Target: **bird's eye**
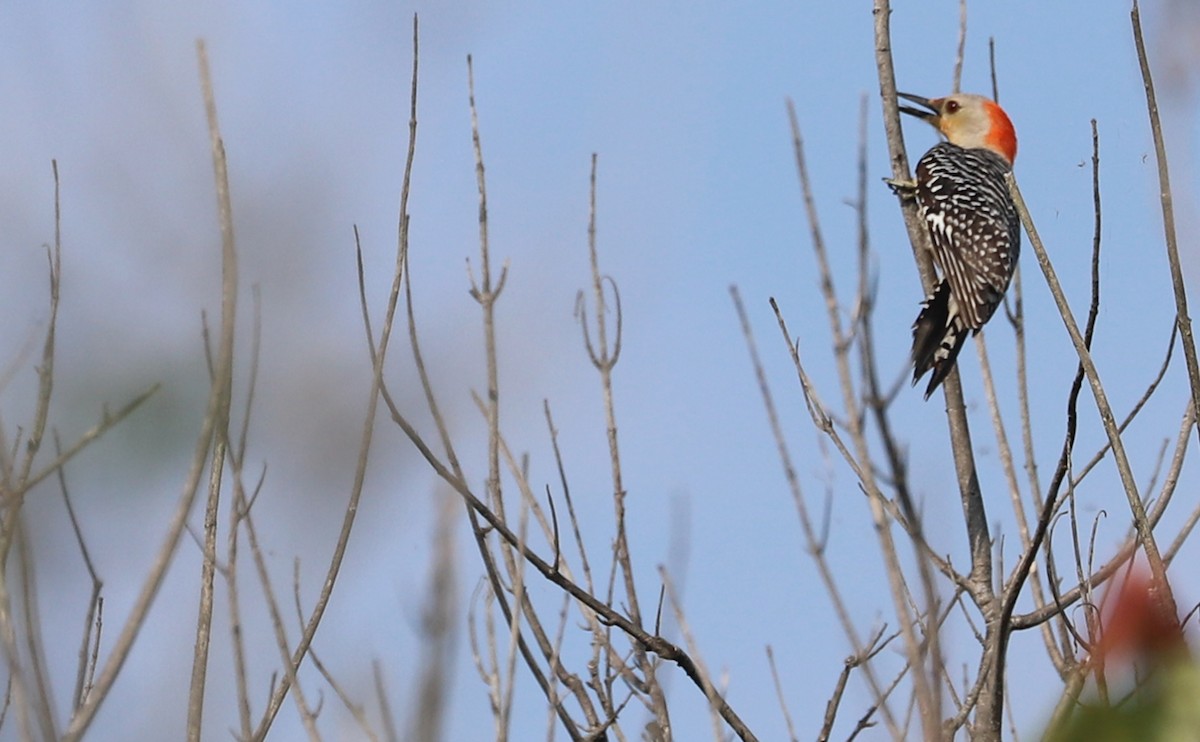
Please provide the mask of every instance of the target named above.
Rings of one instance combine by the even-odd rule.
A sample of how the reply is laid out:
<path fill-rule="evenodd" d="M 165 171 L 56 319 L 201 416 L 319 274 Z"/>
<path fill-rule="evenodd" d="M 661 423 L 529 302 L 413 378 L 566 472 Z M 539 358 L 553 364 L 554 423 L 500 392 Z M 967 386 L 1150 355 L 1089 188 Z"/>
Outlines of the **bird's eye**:
<path fill-rule="evenodd" d="M 948 100 L 945 106 L 945 112 L 948 114 L 952 114 L 957 113 L 960 109 L 960 105 L 957 101 L 953 100 Z"/>

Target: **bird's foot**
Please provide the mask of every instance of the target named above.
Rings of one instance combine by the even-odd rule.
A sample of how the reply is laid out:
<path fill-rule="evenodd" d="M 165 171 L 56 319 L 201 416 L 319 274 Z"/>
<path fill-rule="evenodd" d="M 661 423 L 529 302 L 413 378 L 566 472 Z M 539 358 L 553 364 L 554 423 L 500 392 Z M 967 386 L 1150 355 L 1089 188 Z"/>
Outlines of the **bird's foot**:
<path fill-rule="evenodd" d="M 899 179 L 885 178 L 884 181 L 894 193 L 902 198 L 914 198 L 917 187 L 916 181 L 911 179 Z"/>

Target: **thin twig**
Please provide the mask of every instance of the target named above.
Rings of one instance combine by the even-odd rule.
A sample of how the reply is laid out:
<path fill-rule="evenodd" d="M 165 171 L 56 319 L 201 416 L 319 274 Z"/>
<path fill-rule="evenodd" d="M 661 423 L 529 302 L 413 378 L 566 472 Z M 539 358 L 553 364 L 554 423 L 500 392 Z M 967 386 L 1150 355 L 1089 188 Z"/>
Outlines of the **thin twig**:
<path fill-rule="evenodd" d="M 253 318 L 249 376 L 241 430 L 237 444 L 229 447 L 229 456 L 234 500 L 229 508 L 224 576 L 229 617 L 230 641 L 234 657 L 234 672 L 241 739 L 249 740 L 253 732 L 249 693 L 249 683 L 242 618 L 238 574 L 239 539 L 244 519 L 262 490 L 266 475 L 266 465 L 261 470 L 252 496 L 247 500 L 244 489 L 243 470 L 261 354 L 261 294 L 256 284 L 252 290 Z"/>
<path fill-rule="evenodd" d="M 94 669 L 88 659 L 90 646 L 93 640 L 93 628 L 96 624 L 103 583 L 95 567 L 72 503 L 67 482 L 65 469 L 61 468 L 57 472 L 60 489 L 75 538 L 92 584 L 91 593 L 87 610 L 85 614 L 85 625 L 79 651 L 76 679 L 71 701 L 73 711 L 83 703 L 87 676 L 89 669 Z M 56 455 L 61 454 L 61 443 L 56 430 L 53 435 Z"/>
<path fill-rule="evenodd" d="M 41 361 L 36 368 L 38 379 L 38 393 L 31 426 L 24 447 L 24 456 L 15 480 L 17 486 L 9 496 L 8 506 L 13 514 L 17 511 L 24 495 L 31 485 L 28 484 L 33 464 L 40 447 L 48 421 L 49 409 L 54 383 L 54 368 L 62 268 L 61 261 L 61 216 L 60 185 L 57 161 L 51 160 L 55 186 L 55 240 L 53 248 L 47 247 L 50 305 L 50 314 L 43 344 Z M 4 520 L 4 539 L 0 547 L 5 564 L 13 528 L 18 521 L 15 517 Z"/>
<path fill-rule="evenodd" d="M 567 505 L 568 517 L 571 523 L 573 536 L 579 553 L 584 583 L 590 592 L 594 592 L 594 585 L 589 562 L 578 522 L 561 452 L 558 443 L 558 431 L 554 424 L 548 400 L 544 400 L 543 407 L 553 451 L 564 499 Z M 557 555 L 561 560 L 561 550 L 556 547 Z"/>
<path fill-rule="evenodd" d="M 76 742 L 87 731 L 102 701 L 106 698 L 130 651 L 172 561 L 198 489 L 215 431 L 220 409 L 228 405 L 229 389 L 223 380 L 229 376 L 224 369 L 232 369 L 237 280 L 237 263 L 223 144 L 217 127 L 215 102 L 210 79 L 204 42 L 198 41 L 197 47 L 216 181 L 219 220 L 222 234 L 222 301 L 221 334 L 217 367 L 220 371 L 212 380 L 206 411 L 181 496 L 167 530 L 166 538 L 103 667 L 87 700 L 76 712 L 62 738 L 62 742 Z"/>
<path fill-rule="evenodd" d="M 373 375 L 354 474 L 342 522 L 321 590 L 316 599 L 308 621 L 293 652 L 290 664 L 292 669 L 274 690 L 255 734 L 256 739 L 264 738 L 290 687 L 289 677 L 302 662 L 323 616 L 339 574 L 359 507 L 374 430 L 374 424 L 381 392 L 384 366 L 400 292 L 408 252 L 407 204 L 410 191 L 416 140 L 416 121 L 419 48 L 417 15 L 413 15 L 413 61 L 410 104 L 410 135 L 400 196 L 400 229 L 394 273 L 377 350 L 373 358 Z"/>
<path fill-rule="evenodd" d="M 1066 414 L 1067 427 L 1061 453 L 1035 530 L 1006 586 L 1001 609 L 999 626 L 1001 651 L 997 653 L 998 677 L 1002 679 L 1013 611 L 1025 581 L 1030 574 L 1057 507 L 1057 499 L 1061 484 L 1068 479 L 1077 428 L 1077 403 L 1086 369 L 1082 356 L 1090 350 L 1100 306 L 1100 281 L 1101 213 L 1099 195 L 1099 141 L 1093 120 L 1093 183 L 1095 224 L 1092 255 L 1091 297 L 1080 361 L 1069 393 Z M 1018 195 L 1013 197 L 1018 203 L 1036 252 L 1041 264 L 1044 253 Z M 994 729 L 999 729 L 1000 717 L 994 713 L 990 721 Z M 1052 647 L 1048 634 L 1044 634 L 1048 648 Z M 1010 178 L 1010 185 L 1015 190 L 1015 182 Z M 1042 265 L 1045 272 L 1049 266 L 1047 262 Z M 1052 559 L 1049 548 L 1047 550 L 1048 559 Z"/>
<path fill-rule="evenodd" d="M 391 710 L 389 698 L 384 681 L 380 662 L 376 659 L 372 663 L 373 682 L 377 701 L 380 709 L 386 742 L 401 742 L 396 728 L 394 716 Z"/>
<path fill-rule="evenodd" d="M 28 531 L 22 522 L 16 531 L 18 552 L 18 572 L 21 586 L 22 630 L 26 652 L 33 675 L 33 688 L 35 692 L 32 704 L 42 735 L 49 739 L 54 738 L 58 733 L 45 656 L 43 634 L 43 623 L 40 616 L 37 586 L 37 575 L 33 563 L 33 556 Z M 13 514 L 19 520 L 24 520 L 24 511 Z"/>
<path fill-rule="evenodd" d="M 56 472 L 86 448 L 139 408 L 151 397 L 161 389 L 161 383 L 155 383 L 145 389 L 116 411 L 104 410 L 100 421 L 86 431 L 65 450 L 57 454 L 54 459 L 28 478 L 23 484 L 10 493 L 18 495 L 28 491 Z"/>
<path fill-rule="evenodd" d="M 967 0 L 960 0 L 959 5 L 959 31 L 956 56 L 955 60 L 953 77 L 952 92 L 957 93 L 961 92 L 961 84 L 965 53 L 965 49 L 967 37 Z"/>
<path fill-rule="evenodd" d="M 454 498 L 439 490 L 433 550 L 434 559 L 430 574 L 428 590 L 422 616 L 422 657 L 420 665 L 418 692 L 413 709 L 408 740 L 436 740 L 441 738 L 445 712 L 448 672 L 455 635 L 456 577 L 456 545 L 454 535 L 454 514 L 457 504 Z M 390 739 L 396 739 L 396 734 L 390 711 L 383 709 L 385 730 Z"/>
<path fill-rule="evenodd" d="M 1170 334 L 1163 360 L 1157 372 L 1137 401 L 1123 418 L 1118 426 L 1118 430 L 1123 434 L 1128 427 L 1137 417 L 1154 394 L 1166 375 L 1171 363 L 1178 332 L 1178 326 L 1177 322 L 1172 321 Z M 1104 459 L 1112 445 L 1106 441 L 1092 457 L 1072 475 L 1071 486 L 1076 488 L 1092 470 Z"/>
<path fill-rule="evenodd" d="M 1012 173 L 1007 173 L 1006 178 L 1009 189 L 1054 299 L 1083 366 L 1099 411 L 1102 423 L 1114 453 L 1117 467 L 1138 533 L 1153 578 L 1163 591 L 1163 602 L 1170 605 L 1170 612 L 1174 614 L 1174 599 L 1170 596 L 1161 556 L 1147 517 L 1110 405 L 1090 353 L 1072 313 Z"/>
<path fill-rule="evenodd" d="M 711 680 L 711 676 L 699 654 L 697 645 L 670 577 L 664 566 L 660 565 L 658 571 L 667 601 L 670 605 L 677 625 L 691 654 L 694 658 L 702 681 L 705 694 L 709 698 L 710 715 L 713 726 L 714 738 L 717 742 L 721 742 L 724 737 L 719 709 L 723 695 Z"/>
<path fill-rule="evenodd" d="M 785 722 L 790 742 L 798 742 L 798 740 L 791 715 L 788 710 L 785 696 L 776 664 L 773 650 L 771 646 L 767 645 L 766 652 L 775 690 Z"/>
<path fill-rule="evenodd" d="M 855 664 L 855 658 L 853 657 L 844 662 L 833 692 L 826 705 L 822 726 L 817 738 L 821 742 L 827 742 L 830 738 L 840 703 L 851 672 Z M 791 731 L 790 718 L 789 720 L 789 731 Z M 796 739 L 793 732 L 792 739 Z"/>
<path fill-rule="evenodd" d="M 191 678 L 188 697 L 187 735 L 189 742 L 200 742 L 215 594 L 214 585 L 216 566 L 217 520 L 226 456 L 229 446 L 230 411 L 232 391 L 232 363 L 214 368 L 223 394 L 222 403 L 218 409 L 214 429 L 213 453 L 209 462 L 209 478 L 203 525 L 204 536 L 199 590 L 198 611 Z M 222 147 L 218 179 L 226 181 L 217 187 L 225 199 L 220 206 L 221 213 L 231 215 L 231 206 L 228 202 L 228 184 Z M 204 72 L 206 88 L 212 88 L 206 67 Z M 232 231 L 226 236 L 232 242 Z M 215 114 L 210 123 L 215 125 Z"/>
<path fill-rule="evenodd" d="M 588 324 L 581 290 L 577 303 L 588 349 L 600 377 L 609 452 L 610 474 L 616 531 L 613 547 L 613 562 L 621 577 L 630 620 L 639 627 L 643 625 L 640 604 L 636 588 L 632 558 L 626 531 L 626 490 L 623 482 L 612 378 L 615 366 L 620 356 L 623 316 L 615 280 L 600 271 L 597 235 L 597 155 L 593 154 L 591 162 L 589 197 L 588 250 L 591 273 L 597 343 L 593 347 L 587 337 Z M 670 730 L 671 724 L 665 694 L 654 673 L 654 666 L 641 644 L 634 643 L 634 662 L 641 671 L 656 723 L 662 730 Z M 615 327 L 610 345 L 605 293 L 606 284 L 613 290 Z"/>
<path fill-rule="evenodd" d="M 400 416 L 395 421 L 437 475 L 457 492 L 471 509 L 479 515 L 504 541 L 515 549 L 548 581 L 559 587 L 600 616 L 605 623 L 622 631 L 645 651 L 652 652 L 663 659 L 677 664 L 698 687 L 703 687 L 692 658 L 686 652 L 661 636 L 653 635 L 568 578 L 558 569 L 527 547 L 522 548 L 518 537 L 471 489 L 464 481 L 453 474 L 435 455 L 421 436 L 406 418 Z M 744 741 L 757 739 L 730 706 L 723 702 L 719 710 L 725 720 Z"/>
<path fill-rule="evenodd" d="M 811 236 L 812 249 L 817 261 L 821 292 L 825 303 L 849 434 L 860 467 L 857 473 L 868 496 L 868 504 L 886 571 L 893 605 L 901 626 L 909 625 L 913 617 L 908 613 L 906 592 L 903 588 L 903 570 L 887 521 L 886 510 L 870 458 L 870 450 L 862 425 L 862 418 L 850 365 L 849 342 L 841 322 L 840 308 L 816 207 L 814 193 L 807 167 L 800 129 L 794 106 L 789 103 L 788 110 L 797 172 Z M 940 694 L 934 692 L 930 680 L 936 673 L 926 674 L 925 662 L 937 667 L 941 660 L 938 639 L 932 632 L 926 635 L 927 643 L 920 642 L 915 633 L 905 631 L 904 636 L 909 663 L 921 670 L 913 675 L 914 691 L 921 709 L 923 728 L 932 730 L 940 716 Z M 931 614 L 936 616 L 938 599 L 928 561 L 920 557 L 928 548 L 923 536 L 919 517 L 911 503 L 902 501 L 900 506 L 910 508 L 905 514 L 913 538 L 925 601 Z"/>
<path fill-rule="evenodd" d="M 284 617 L 272 583 L 251 513 L 247 511 L 243 520 L 257 576 L 269 614 L 276 645 L 284 670 L 281 685 L 287 685 L 310 742 L 318 742 L 320 736 L 316 724 L 316 714 L 308 702 L 298 676 L 299 662 L 294 662 Z M 260 724 L 261 734 L 256 734 L 254 740 L 263 740 L 271 726 L 264 723 L 268 717 L 269 707 Z M 296 571 L 298 583 L 298 565 Z M 293 591 L 298 591 L 298 584 Z M 303 635 L 303 618 L 301 630 Z"/>
<path fill-rule="evenodd" d="M 342 704 L 346 708 L 365 735 L 369 742 L 378 742 L 379 738 L 367 718 L 365 709 L 361 703 L 355 701 L 327 667 L 320 659 L 315 649 L 310 648 L 309 655 L 313 665 L 332 690 Z M 304 613 L 302 608 L 300 592 L 300 574 L 299 559 L 293 562 L 293 606 L 298 620 L 302 627 L 304 620 Z"/>
<path fill-rule="evenodd" d="M 1133 0 L 1131 15 L 1131 24 L 1147 101 L 1147 107 L 1154 144 L 1159 177 L 1159 191 L 1163 219 L 1164 235 L 1176 308 L 1176 315 L 1185 356 L 1193 402 L 1200 414 L 1200 363 L 1198 363 L 1192 324 L 1188 311 L 1186 289 L 1179 256 L 1172 194 L 1166 149 L 1150 66 L 1142 34 L 1139 8 L 1137 0 Z M 1200 426 L 1196 431 L 1200 437 Z M 1157 580 L 1161 575 L 1155 574 Z"/>

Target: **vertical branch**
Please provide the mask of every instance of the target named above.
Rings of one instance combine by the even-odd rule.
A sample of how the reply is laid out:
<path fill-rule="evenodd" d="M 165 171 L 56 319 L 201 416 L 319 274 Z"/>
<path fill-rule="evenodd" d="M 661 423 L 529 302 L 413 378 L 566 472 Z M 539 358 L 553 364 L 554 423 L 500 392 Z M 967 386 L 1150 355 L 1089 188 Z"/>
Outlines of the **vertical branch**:
<path fill-rule="evenodd" d="M 627 537 L 625 499 L 627 495 L 623 483 L 612 381 L 613 370 L 620 357 L 622 338 L 622 314 L 619 294 L 615 281 L 600 271 L 596 236 L 597 216 L 597 155 L 593 154 L 591 163 L 588 234 L 589 259 L 591 270 L 597 342 L 594 346 L 589 335 L 582 290 L 577 297 L 577 308 L 583 328 L 585 344 L 592 362 L 600 376 L 605 414 L 615 515 L 616 537 L 614 545 L 614 566 L 620 571 L 631 622 L 640 628 L 643 624 Z M 671 729 L 665 695 L 655 676 L 655 665 L 640 646 L 634 645 L 635 663 L 642 672 L 646 691 L 650 697 L 650 705 L 660 729 Z M 611 346 L 609 342 L 605 283 L 612 288 L 614 301 L 615 331 Z"/>
<path fill-rule="evenodd" d="M 507 265 L 502 270 L 493 287 L 488 236 L 487 196 L 485 172 L 474 89 L 472 57 L 468 55 L 467 60 L 470 115 L 479 201 L 478 208 L 481 274 L 477 285 L 472 274 L 472 295 L 480 305 L 483 315 L 487 382 L 488 464 L 487 490 L 492 506 L 503 519 L 504 511 L 501 495 L 499 453 L 499 401 L 497 351 L 495 333 L 494 306 L 503 288 L 507 273 Z"/>
<path fill-rule="evenodd" d="M 401 742 L 394 720 L 387 691 L 383 679 L 380 662 L 376 659 L 372 663 L 373 678 L 376 697 L 380 708 L 385 738 L 386 742 Z M 440 739 L 436 736 L 434 737 L 416 739 Z"/>
<path fill-rule="evenodd" d="M 92 584 L 91 595 L 85 617 L 85 624 L 78 654 L 78 663 L 75 683 L 71 698 L 71 707 L 74 712 L 83 702 L 86 694 L 88 671 L 92 666 L 88 659 L 89 648 L 93 641 L 93 628 L 97 623 L 102 602 L 101 595 L 103 584 L 93 562 L 70 496 L 65 470 L 60 467 L 57 471 L 57 478 L 68 516 L 84 565 Z M 61 442 L 55 432 L 54 441 L 56 455 L 61 455 Z"/>
<path fill-rule="evenodd" d="M 1166 247 L 1177 314 L 1177 321 L 1185 357 L 1194 405 L 1200 415 L 1200 367 L 1198 363 L 1192 324 L 1188 311 L 1186 290 L 1179 256 L 1172 195 L 1165 144 L 1151 71 L 1142 34 L 1138 1 L 1134 0 L 1131 13 L 1131 21 L 1139 65 L 1141 70 L 1147 102 L 1147 107 L 1155 149 L 1159 178 L 1160 198 Z M 1200 426 L 1196 431 L 1200 437 Z"/>
<path fill-rule="evenodd" d="M 430 571 L 430 582 L 421 621 L 423 645 L 416 700 L 410 722 L 410 734 L 405 738 L 416 740 L 437 740 L 442 738 L 452 648 L 455 636 L 456 614 L 456 544 L 453 515 L 458 502 L 448 493 L 439 493 L 435 526 L 434 561 Z M 399 737 L 386 704 L 381 710 L 387 739 L 398 742 Z M 376 686 L 382 690 L 382 681 L 378 660 L 374 664 Z M 381 692 L 379 701 L 386 702 L 386 696 Z"/>
<path fill-rule="evenodd" d="M 976 586 L 975 595 L 988 595 L 992 589 L 992 571 L 991 540 L 986 512 L 977 475 L 959 376 L 957 368 L 952 371 L 943 384 L 952 447 L 972 557 L 972 580 Z M 874 0 L 875 51 L 885 131 L 892 168 L 892 180 L 911 181 L 911 175 L 903 140 L 896 94 L 895 74 L 891 51 L 889 0 Z M 925 292 L 930 293 L 937 280 L 932 260 L 927 231 L 920 219 L 916 200 L 900 198 L 899 202 Z"/>
<path fill-rule="evenodd" d="M 233 329 L 232 322 L 236 312 L 236 279 L 223 284 L 222 299 L 222 319 L 229 323 L 228 332 L 222 331 L 218 356 L 221 360 L 214 368 L 214 380 L 219 397 L 213 428 L 213 453 L 210 460 L 209 489 L 204 519 L 204 537 L 199 606 L 188 705 L 187 736 L 190 742 L 200 740 L 214 594 L 213 589 L 216 559 L 217 515 L 223 470 L 228 441 L 232 378 Z M 205 47 L 202 42 L 197 46 L 211 143 L 218 204 L 225 270 L 237 270 L 226 155 L 218 124 L 213 86 Z"/>
<path fill-rule="evenodd" d="M 509 635 L 503 676 L 499 676 L 500 668 L 496 667 L 501 689 L 497 722 L 498 726 L 497 742 L 508 742 L 511 733 L 512 713 L 512 705 L 516 690 L 515 686 L 516 662 L 521 638 L 521 623 L 522 611 L 516 610 L 509 621 Z M 525 580 L 526 576 L 525 561 L 521 559 L 516 562 L 515 571 L 512 575 L 511 589 L 514 603 L 518 606 L 528 606 Z M 518 551 L 523 551 L 527 547 L 529 508 L 528 500 L 522 499 L 518 508 Z"/>
<path fill-rule="evenodd" d="M 30 474 L 47 426 L 53 387 L 57 324 L 61 278 L 61 218 L 60 185 L 57 161 L 51 161 L 55 187 L 55 237 L 54 248 L 46 250 L 49 267 L 50 316 L 42 349 L 41 363 L 36 367 L 38 378 L 38 390 L 32 425 L 24 447 L 24 456 L 16 479 L 15 496 L 7 506 L 9 516 L 16 513 L 29 487 Z M 0 543 L 0 569 L 6 566 L 12 535 L 18 519 L 11 517 L 4 520 L 3 539 Z"/>
<path fill-rule="evenodd" d="M 994 660 L 1002 641 L 998 631 L 998 612 L 994 603 L 993 572 L 990 529 L 977 473 L 958 369 L 949 374 L 943 385 L 950 439 L 972 561 L 970 580 L 974 598 L 987 619 L 987 634 L 979 671 L 996 673 L 999 663 Z M 900 125 L 890 33 L 890 0 L 873 0 L 875 52 L 884 124 L 890 157 L 893 181 L 912 181 Z M 937 281 L 927 231 L 921 221 L 915 200 L 900 197 L 899 202 L 924 290 L 928 294 Z M 978 697 L 979 719 L 999 719 L 1002 702 L 1002 683 L 999 675 L 994 675 L 988 683 L 983 683 Z M 1000 736 L 998 723 L 994 728 L 976 728 L 982 736 Z"/>
<path fill-rule="evenodd" d="M 1024 309 L 1022 272 L 1019 265 L 1014 273 L 1011 294 L 1013 301 L 1013 309 L 1010 319 L 1014 329 L 1015 364 L 1017 369 L 1017 381 L 1018 403 L 1020 411 L 1022 443 L 1025 469 L 1032 498 L 1035 507 L 1041 508 L 1041 490 L 1032 431 L 1032 421 L 1030 409 Z"/>
<path fill-rule="evenodd" d="M 698 646 L 693 636 L 674 585 L 665 567 L 659 564 L 658 570 L 664 593 L 689 652 L 693 657 L 702 684 L 702 688 L 709 701 L 710 720 L 713 728 L 713 738 L 718 742 L 723 742 L 726 738 L 718 709 L 722 694 L 712 681 L 712 677 L 699 653 Z"/>
<path fill-rule="evenodd" d="M 965 49 L 967 37 L 967 0 L 960 0 L 959 5 L 959 32 L 956 57 L 953 76 L 952 93 L 958 94 L 961 90 L 961 82 L 965 56 Z"/>
<path fill-rule="evenodd" d="M 43 737 L 50 738 L 58 735 L 49 694 L 41 635 L 41 622 L 37 617 L 37 603 L 32 560 L 22 506 L 25 494 L 31 486 L 30 473 L 48 423 L 50 401 L 53 387 L 57 324 L 61 279 L 61 212 L 60 181 L 57 161 L 52 160 L 55 232 L 54 246 L 47 249 L 50 307 L 50 318 L 43 343 L 41 363 L 36 367 L 39 384 L 32 429 L 25 445 L 24 458 L 11 495 L 0 487 L 0 495 L 5 501 L 5 511 L 0 530 L 0 631 L 3 635 L 2 645 L 16 679 L 15 687 L 23 733 L 32 733 L 27 715 L 30 710 L 34 712 Z M 22 631 L 28 653 L 28 669 L 32 670 L 32 680 L 26 678 L 18 658 L 17 627 L 8 570 L 10 551 L 15 544 L 18 550 L 17 559 L 24 627 Z"/>
<path fill-rule="evenodd" d="M 477 185 L 479 197 L 478 209 L 480 260 L 480 278 L 476 280 L 468 265 L 472 296 L 479 304 L 482 312 L 485 350 L 487 396 L 485 408 L 488 432 L 487 455 L 487 496 L 489 504 L 499 519 L 506 520 L 500 480 L 500 454 L 498 356 L 495 328 L 495 305 L 503 289 L 507 274 L 506 264 L 493 284 L 489 243 L 486 177 L 475 94 L 472 57 L 467 55 L 469 106 Z M 525 644 L 519 629 L 526 598 L 523 591 L 523 563 L 515 560 L 510 546 L 501 541 L 500 551 L 514 591 L 514 609 L 510 609 L 502 592 L 498 588 L 499 578 L 493 578 L 493 592 L 510 630 L 511 639 L 507 667 L 513 670 L 517 648 L 521 648 L 532 668 L 532 655 Z M 513 690 L 510 671 L 502 678 L 498 662 L 493 660 L 496 727 L 497 740 L 507 740 L 509 731 L 509 707 Z M 491 608 L 489 603 L 485 608 L 491 626 Z M 505 678 L 510 681 L 507 694 L 503 688 Z M 539 671 L 539 682 L 545 687 L 545 681 Z M 496 644 L 490 642 L 494 653 Z M 486 549 L 486 542 L 480 547 Z"/>
<path fill-rule="evenodd" d="M 43 736 L 49 740 L 57 737 L 57 723 L 54 716 L 51 688 L 45 661 L 44 643 L 42 637 L 42 623 L 39 613 L 33 556 L 29 541 L 29 531 L 22 522 L 16 533 L 21 591 L 21 599 L 24 641 L 32 674 L 32 697 L 33 709 Z M 17 517 L 23 519 L 23 514 L 18 512 Z"/>
<path fill-rule="evenodd" d="M 253 318 L 248 388 L 241 428 L 237 444 L 229 446 L 229 456 L 233 489 L 233 497 L 228 516 L 228 529 L 226 535 L 226 558 L 223 574 L 225 580 L 238 712 L 241 739 L 249 740 L 253 732 L 242 620 L 238 573 L 239 536 L 245 520 L 261 489 L 266 474 L 265 467 L 260 475 L 253 494 L 247 499 L 243 483 L 243 468 L 261 355 L 261 295 L 257 285 L 252 288 Z"/>
<path fill-rule="evenodd" d="M 229 513 L 229 530 L 226 536 L 226 551 L 225 576 L 230 628 L 230 639 L 233 656 L 240 739 L 249 739 L 252 732 L 251 710 L 249 703 L 249 689 L 239 590 L 237 576 L 238 552 L 238 544 L 241 522 L 245 512 L 249 507 L 249 503 L 236 496 L 237 489 L 235 485 L 235 497 Z"/>
<path fill-rule="evenodd" d="M 207 56 L 203 41 L 197 41 L 197 50 L 208 122 L 216 183 L 218 210 L 222 239 L 222 313 L 218 355 L 210 388 L 208 403 L 183 490 L 159 553 L 102 668 L 86 701 L 78 708 L 62 738 L 62 742 L 75 742 L 80 739 L 92 722 L 99 707 L 110 691 L 137 637 L 174 556 L 197 492 L 222 409 L 229 406 L 229 389 L 224 380 L 231 378 L 237 283 L 237 263 L 224 150 L 217 123 L 215 102 L 208 73 Z"/>
<path fill-rule="evenodd" d="M 276 644 L 284 670 L 282 682 L 290 692 L 305 730 L 311 742 L 321 739 L 316 724 L 315 714 L 307 700 L 298 680 L 298 669 L 303 657 L 293 660 L 281 608 L 277 599 L 258 538 L 252 515 L 247 510 L 244 520 L 247 538 L 259 582 L 268 611 Z M 268 706 L 258 733 L 252 739 L 264 740 L 277 707 Z"/>
<path fill-rule="evenodd" d="M 0 496 L 4 501 L 3 512 L 0 516 L 0 644 L 6 659 L 12 698 L 16 706 L 18 727 L 23 738 L 34 738 L 34 729 L 29 715 L 32 710 L 45 738 L 57 737 L 57 732 L 48 697 L 40 640 L 40 623 L 31 619 L 36 607 L 31 583 L 32 569 L 22 506 L 25 495 L 31 486 L 30 474 L 48 423 L 49 409 L 53 388 L 57 325 L 61 280 L 61 216 L 60 183 L 57 162 L 51 161 L 54 180 L 55 240 L 53 249 L 47 249 L 50 307 L 50 315 L 42 349 L 41 363 L 37 366 L 38 388 L 32 423 L 12 491 L 0 483 Z M 13 545 L 18 545 L 19 573 L 26 627 L 24 632 L 28 651 L 28 668 L 24 667 L 18 644 L 18 628 L 9 568 Z M 11 476 L 6 451 L 2 456 L 5 481 Z M 26 677 L 26 669 L 32 669 L 33 678 Z M 16 458 L 16 444 L 11 457 Z"/>
<path fill-rule="evenodd" d="M 903 135 L 900 120 L 890 35 L 890 0 L 874 0 L 873 7 L 876 62 L 879 80 L 883 122 L 891 165 L 892 179 L 902 181 L 911 180 L 910 167 L 903 141 Z M 932 252 L 927 231 L 920 219 L 916 201 L 900 199 L 901 212 L 909 236 L 922 285 L 927 294 L 936 283 L 937 277 L 932 261 Z M 952 373 L 947 380 L 953 379 L 956 375 Z"/>
<path fill-rule="evenodd" d="M 411 92 L 410 137 L 405 163 L 400 202 L 400 224 L 395 267 L 377 350 L 373 357 L 372 381 L 360 441 L 354 475 L 341 525 L 324 581 L 306 625 L 292 654 L 292 671 L 286 674 L 275 688 L 255 734 L 256 739 L 264 738 L 291 685 L 289 677 L 304 659 L 326 609 L 339 573 L 354 525 L 365 480 L 368 459 L 373 439 L 374 423 L 383 386 L 383 371 L 404 275 L 408 252 L 407 203 L 415 154 L 417 91 L 419 65 L 418 20 L 413 14 L 413 58 Z"/>
<path fill-rule="evenodd" d="M 996 72 L 995 55 L 995 41 L 994 37 L 989 37 L 989 64 L 992 93 L 992 99 L 999 103 L 998 80 Z"/>
<path fill-rule="evenodd" d="M 32 705 L 26 670 L 19 652 L 16 622 L 12 609 L 13 603 L 6 567 L 0 570 L 0 641 L 9 677 L 9 685 L 6 702 L 10 697 L 17 713 L 17 728 L 21 739 L 33 739 L 34 733 L 29 716 Z M 6 522 L 7 538 L 11 542 L 19 538 L 24 529 L 20 524 L 23 517 L 23 511 L 15 511 L 9 514 Z"/>
<path fill-rule="evenodd" d="M 493 281 L 489 246 L 486 179 L 473 76 L 473 59 L 468 55 L 468 83 L 472 133 L 479 200 L 479 223 L 481 274 L 478 280 L 471 274 L 471 295 L 479 303 L 483 316 L 488 395 L 485 406 L 488 428 L 488 469 L 487 492 L 490 507 L 499 521 L 506 521 L 500 478 L 500 460 L 503 444 L 499 423 L 498 350 L 495 333 L 495 304 L 504 289 L 508 272 L 507 264 L 502 267 L 498 277 Z M 549 657 L 551 649 L 524 588 L 524 561 L 514 558 L 513 547 L 519 552 L 525 551 L 523 538 L 525 511 L 522 507 L 522 535 L 517 543 L 500 542 L 500 552 L 512 586 L 513 606 L 507 604 L 500 575 L 491 556 L 485 554 L 484 559 L 496 601 L 510 630 L 510 643 L 506 676 L 511 679 L 518 650 L 548 699 L 553 695 L 550 685 L 520 629 L 521 615 L 525 615 L 544 655 Z M 513 687 L 510 682 L 508 694 L 502 693 L 497 717 L 498 735 L 508 736 L 508 711 Z M 577 733 L 562 702 L 551 702 L 573 738 Z M 488 548 L 481 535 L 477 538 L 482 551 Z M 472 524 L 477 533 L 475 515 L 471 514 Z M 588 708 L 588 717 L 595 717 Z M 503 679 L 497 674 L 497 683 Z"/>
<path fill-rule="evenodd" d="M 788 733 L 789 742 L 799 742 L 790 712 L 788 710 L 785 696 L 776 665 L 772 647 L 768 644 L 766 648 L 766 653 L 777 697 Z M 832 727 L 832 715 L 827 711 L 826 720 L 827 724 L 822 730 L 822 736 L 818 737 L 819 742 L 826 742 L 828 738 L 828 729 Z M 845 680 L 849 673 L 847 669 L 842 673 L 838 688 L 844 688 Z M 834 711 L 837 705 L 831 701 Z M 850 667 L 848 662 L 846 668 Z"/>

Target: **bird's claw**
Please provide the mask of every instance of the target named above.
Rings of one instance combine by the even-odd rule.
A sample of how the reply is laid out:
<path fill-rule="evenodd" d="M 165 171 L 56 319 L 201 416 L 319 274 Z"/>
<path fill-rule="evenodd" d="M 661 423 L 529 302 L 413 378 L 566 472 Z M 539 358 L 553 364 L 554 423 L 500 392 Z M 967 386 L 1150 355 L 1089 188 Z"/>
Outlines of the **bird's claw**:
<path fill-rule="evenodd" d="M 917 187 L 916 181 L 911 179 L 904 179 L 884 178 L 883 180 L 896 195 L 905 198 L 914 198 Z"/>

